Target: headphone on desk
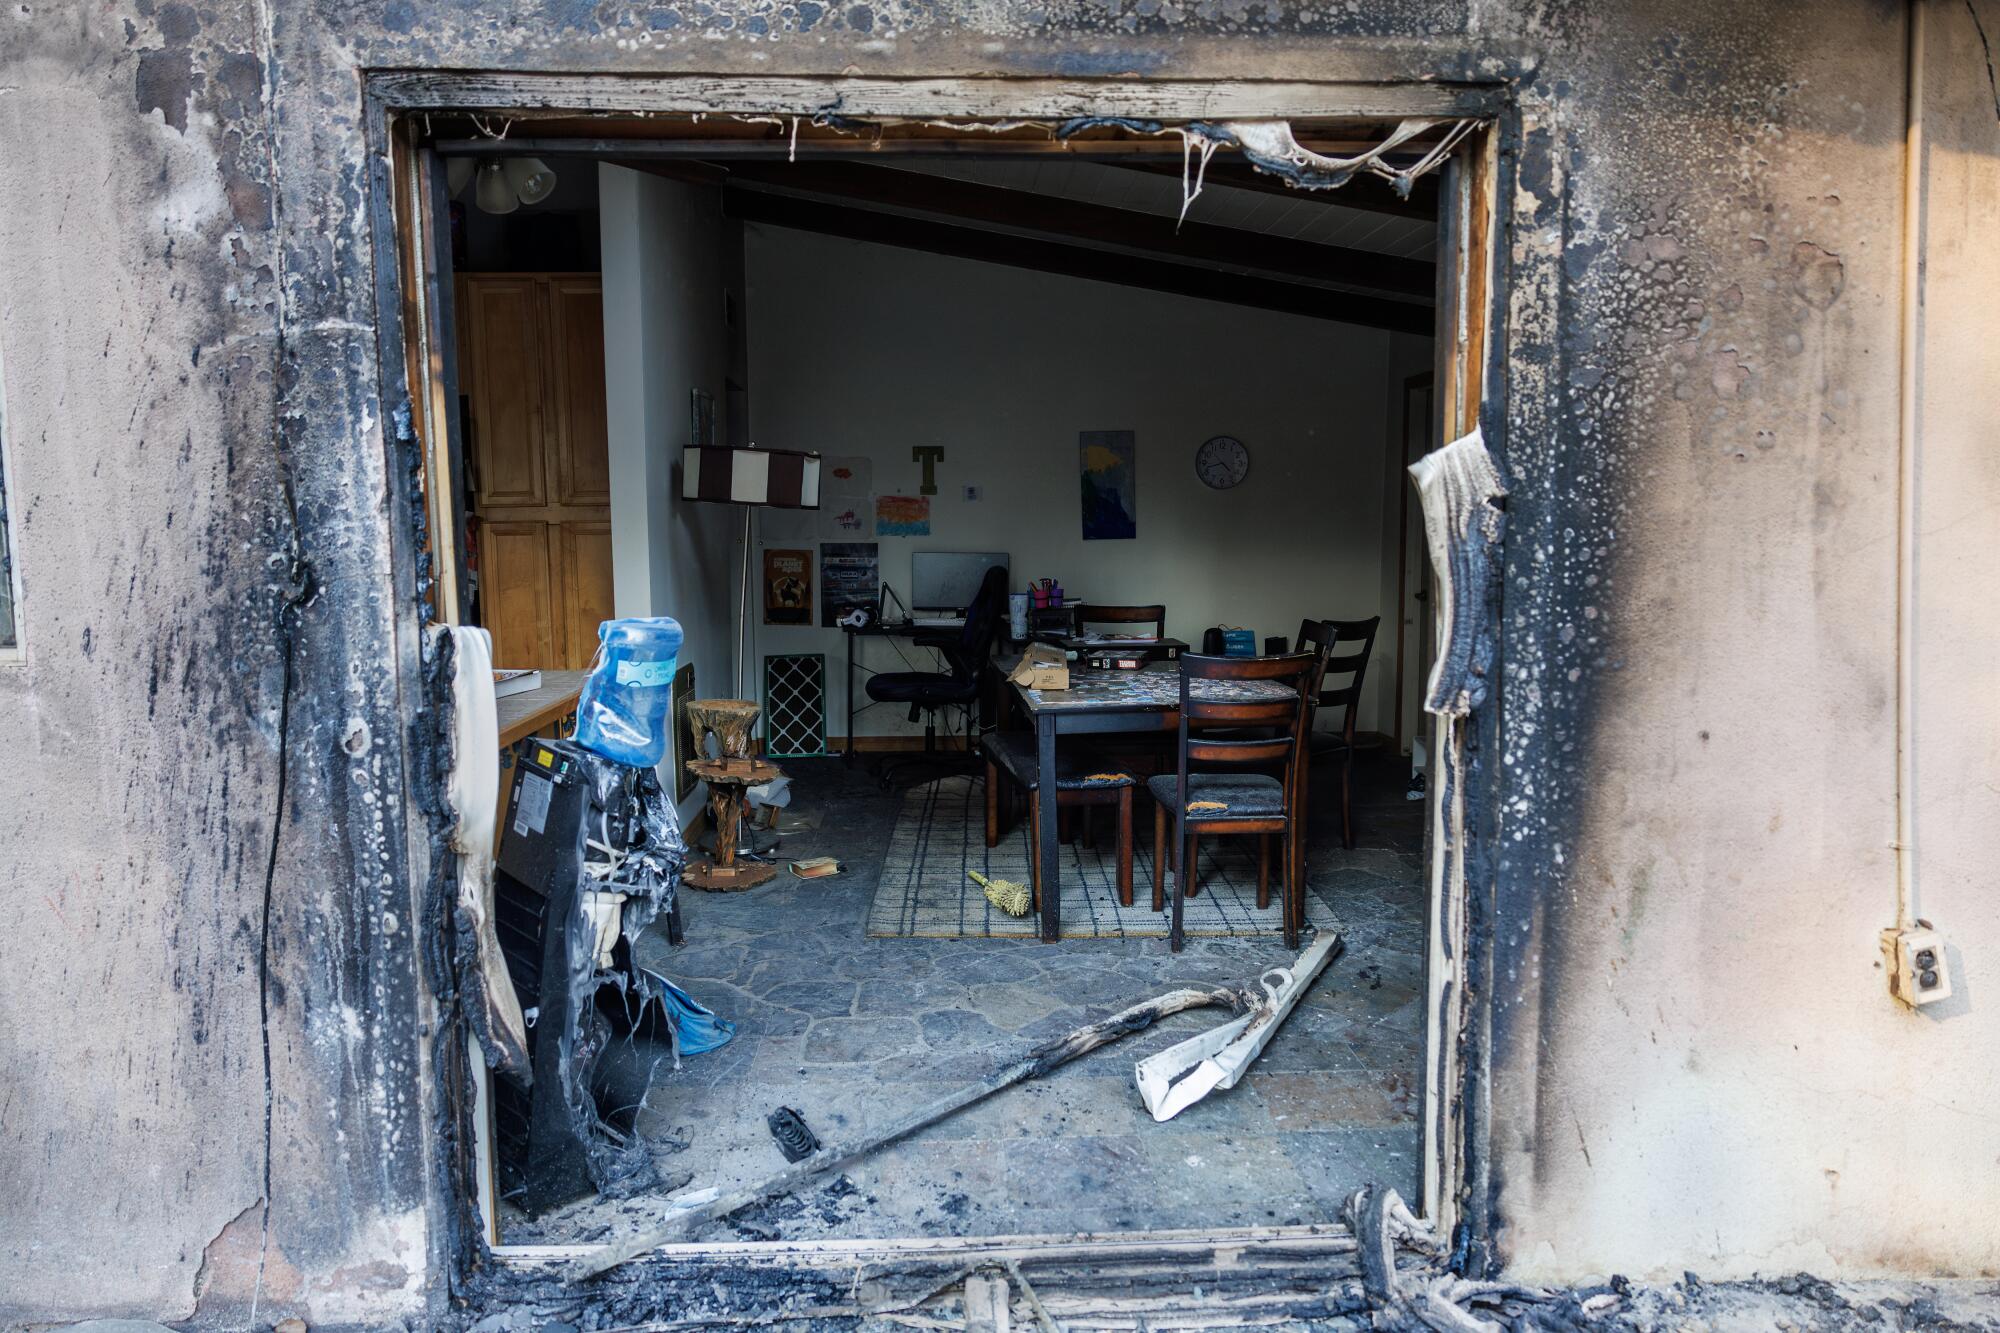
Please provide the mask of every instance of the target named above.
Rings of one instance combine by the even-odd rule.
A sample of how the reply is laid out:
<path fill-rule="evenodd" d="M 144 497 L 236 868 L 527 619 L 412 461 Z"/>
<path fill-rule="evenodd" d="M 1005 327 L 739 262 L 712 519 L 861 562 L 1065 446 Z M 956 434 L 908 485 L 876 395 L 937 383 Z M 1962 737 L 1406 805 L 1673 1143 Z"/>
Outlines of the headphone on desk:
<path fill-rule="evenodd" d="M 836 623 L 839 627 L 858 631 L 870 628 L 877 620 L 877 612 L 873 607 L 862 606 L 851 609 L 839 616 Z"/>

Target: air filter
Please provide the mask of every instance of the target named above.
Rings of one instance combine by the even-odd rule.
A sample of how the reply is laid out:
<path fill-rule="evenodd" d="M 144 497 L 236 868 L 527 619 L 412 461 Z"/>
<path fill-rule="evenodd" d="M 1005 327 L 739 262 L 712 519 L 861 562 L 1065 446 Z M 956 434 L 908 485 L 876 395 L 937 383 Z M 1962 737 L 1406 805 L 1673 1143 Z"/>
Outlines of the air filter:
<path fill-rule="evenodd" d="M 812 757 L 826 755 L 825 671 L 823 654 L 768 655 L 765 664 L 765 696 L 764 701 L 765 755 L 774 758 Z"/>

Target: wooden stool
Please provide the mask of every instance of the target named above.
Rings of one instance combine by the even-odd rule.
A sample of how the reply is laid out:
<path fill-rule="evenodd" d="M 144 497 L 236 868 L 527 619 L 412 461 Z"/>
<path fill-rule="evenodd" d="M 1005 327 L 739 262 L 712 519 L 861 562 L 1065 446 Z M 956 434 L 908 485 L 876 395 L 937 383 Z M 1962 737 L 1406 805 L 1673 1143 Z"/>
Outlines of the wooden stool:
<path fill-rule="evenodd" d="M 708 784 L 708 802 L 716 840 L 714 857 L 690 863 L 683 874 L 685 884 L 708 891 L 737 891 L 762 885 L 777 875 L 776 867 L 762 862 L 738 862 L 738 840 L 748 789 L 784 776 L 777 766 L 751 755 L 751 730 L 762 708 L 755 701 L 727 699 L 693 700 L 686 704 L 692 756 L 684 765 L 690 774 Z M 707 757 L 707 735 L 715 734 L 722 755 L 714 760 Z"/>
<path fill-rule="evenodd" d="M 777 766 L 756 758 L 729 758 L 716 760 L 702 759 L 688 761 L 687 770 L 708 785 L 710 811 L 716 838 L 714 857 L 689 863 L 682 878 L 689 886 L 710 891 L 738 891 L 767 883 L 778 871 L 773 864 L 737 860 L 737 842 L 748 789 L 783 776 Z"/>

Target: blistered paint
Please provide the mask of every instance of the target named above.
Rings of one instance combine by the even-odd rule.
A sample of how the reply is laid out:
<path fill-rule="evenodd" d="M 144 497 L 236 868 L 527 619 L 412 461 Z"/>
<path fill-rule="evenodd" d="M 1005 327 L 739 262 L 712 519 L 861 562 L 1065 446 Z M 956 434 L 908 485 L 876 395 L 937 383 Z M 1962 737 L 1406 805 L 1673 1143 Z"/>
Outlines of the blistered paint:
<path fill-rule="evenodd" d="M 1904 23 L 1899 7 L 1858 5 L 1745 14 L 1700 6 L 1660 29 L 1602 18 L 1551 35 L 1596 53 L 1555 115 L 1563 143 L 1562 286 L 1552 293 L 1558 415 L 1535 420 L 1546 439 L 1513 431 L 1508 686 L 1499 730 L 1510 775 L 1498 830 L 1492 1162 L 1498 1255 L 1524 1274 L 1814 1271 L 1831 1273 L 1990 1272 L 2000 1249 L 2000 1162 L 1992 1152 L 1995 1020 L 1977 1012 L 1918 1019 L 1889 1001 L 1872 938 L 1894 912 L 1898 382 Z M 1970 877 L 1954 878 L 1930 908 L 1990 942 Z M 1961 41 L 1935 50 L 1984 90 L 1979 48 Z M 1992 839 L 1955 827 L 1955 863 Z M 1992 730 L 1986 710 L 1927 725 Z M 1976 783 L 1962 755 L 1937 780 Z M 1971 213 L 1931 226 L 1940 239 L 1971 223 Z"/>

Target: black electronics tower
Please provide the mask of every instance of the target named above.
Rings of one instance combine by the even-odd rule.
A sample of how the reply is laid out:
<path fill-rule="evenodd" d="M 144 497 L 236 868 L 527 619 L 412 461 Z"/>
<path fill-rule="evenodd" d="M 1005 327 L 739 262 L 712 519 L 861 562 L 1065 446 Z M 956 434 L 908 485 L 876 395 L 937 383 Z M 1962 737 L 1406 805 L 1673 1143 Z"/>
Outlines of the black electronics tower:
<path fill-rule="evenodd" d="M 649 796 L 661 799 L 654 771 L 613 764 L 569 741 L 535 739 L 523 745 L 514 768 L 495 881 L 494 925 L 528 1028 L 532 1083 L 496 1069 L 492 1082 L 501 1196 L 532 1216 L 601 1186 L 606 1150 L 602 1131 L 622 1116 L 604 1055 L 614 1038 L 658 1036 L 658 1005 L 642 1003 L 627 940 L 618 938 L 608 970 L 596 966 L 594 929 L 581 908 L 581 894 L 595 886 L 586 873 L 587 837 L 621 851 L 644 847 L 649 837 L 641 812 Z M 668 940 L 680 942 L 678 903 L 668 909 Z"/>

